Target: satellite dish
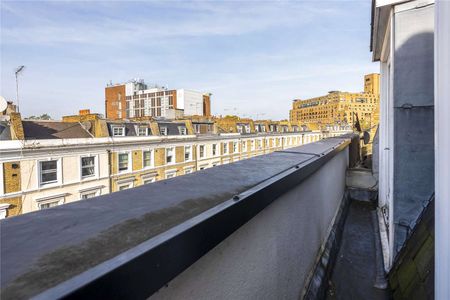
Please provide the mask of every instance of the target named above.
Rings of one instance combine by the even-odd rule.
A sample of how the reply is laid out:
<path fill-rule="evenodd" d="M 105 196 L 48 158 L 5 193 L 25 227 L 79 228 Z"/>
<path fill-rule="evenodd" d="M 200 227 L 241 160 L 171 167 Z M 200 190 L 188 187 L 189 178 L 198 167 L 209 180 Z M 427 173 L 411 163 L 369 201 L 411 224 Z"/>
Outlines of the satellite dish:
<path fill-rule="evenodd" d="M 0 112 L 2 112 L 6 111 L 8 105 L 6 99 L 4 97 L 0 96 Z"/>
<path fill-rule="evenodd" d="M 92 126 L 91 122 L 87 121 L 81 123 L 85 130 L 89 131 L 90 130 Z"/>

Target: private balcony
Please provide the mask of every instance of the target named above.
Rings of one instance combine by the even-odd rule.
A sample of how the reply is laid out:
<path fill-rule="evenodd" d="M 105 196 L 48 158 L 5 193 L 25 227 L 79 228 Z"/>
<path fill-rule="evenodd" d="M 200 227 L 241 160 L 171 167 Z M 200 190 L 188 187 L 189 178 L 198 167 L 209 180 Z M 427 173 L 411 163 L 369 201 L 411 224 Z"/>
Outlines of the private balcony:
<path fill-rule="evenodd" d="M 318 299 L 327 297 L 331 299 L 386 299 L 387 295 L 376 219 L 373 215 L 376 206 L 360 197 L 367 192 L 360 180 L 353 180 L 361 173 L 370 174 L 368 170 L 351 170 L 359 161 L 359 135 L 347 134 L 294 148 L 252 158 L 246 160 L 135 188 L 7 219 L 1 222 L 1 287 L 2 299 L 48 299 L 67 298 L 100 299 L 296 299 L 301 298 Z"/>

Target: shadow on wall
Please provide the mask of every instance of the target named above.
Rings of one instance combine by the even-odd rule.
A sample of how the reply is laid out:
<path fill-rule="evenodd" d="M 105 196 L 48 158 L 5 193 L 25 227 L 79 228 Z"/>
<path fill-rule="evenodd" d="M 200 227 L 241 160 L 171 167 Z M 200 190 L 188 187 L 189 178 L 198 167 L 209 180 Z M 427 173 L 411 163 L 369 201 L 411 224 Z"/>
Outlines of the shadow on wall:
<path fill-rule="evenodd" d="M 394 57 L 395 64 L 394 75 L 394 161 L 394 212 L 395 234 L 395 252 L 399 251 L 414 227 L 418 218 L 434 191 L 434 58 L 434 37 L 433 32 L 421 32 L 410 37 L 395 50 Z M 399 31 L 397 39 L 401 41 L 401 36 L 410 29 L 405 26 L 410 23 L 406 22 Z"/>

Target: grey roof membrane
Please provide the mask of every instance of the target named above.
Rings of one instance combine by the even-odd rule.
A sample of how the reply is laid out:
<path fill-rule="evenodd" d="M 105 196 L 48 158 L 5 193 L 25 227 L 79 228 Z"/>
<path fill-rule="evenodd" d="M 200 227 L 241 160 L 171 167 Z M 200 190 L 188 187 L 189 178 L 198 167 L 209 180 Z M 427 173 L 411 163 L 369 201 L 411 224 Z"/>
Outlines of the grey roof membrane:
<path fill-rule="evenodd" d="M 76 122 L 71 123 L 67 122 L 53 121 L 39 121 L 23 120 L 22 122 L 24 133 L 25 139 L 52 139 L 75 138 L 88 138 L 92 137 L 84 128 L 80 123 Z"/>

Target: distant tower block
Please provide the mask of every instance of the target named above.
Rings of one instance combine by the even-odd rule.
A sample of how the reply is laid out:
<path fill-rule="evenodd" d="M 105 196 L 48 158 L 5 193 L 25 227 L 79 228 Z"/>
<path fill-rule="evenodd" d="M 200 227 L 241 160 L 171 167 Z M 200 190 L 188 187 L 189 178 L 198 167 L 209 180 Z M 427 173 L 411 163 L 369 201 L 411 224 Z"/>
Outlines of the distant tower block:
<path fill-rule="evenodd" d="M 379 83 L 380 81 L 380 74 L 372 73 L 373 74 L 368 74 L 364 76 L 364 92 L 376 95 L 379 95 L 380 91 L 379 89 L 380 87 Z"/>

